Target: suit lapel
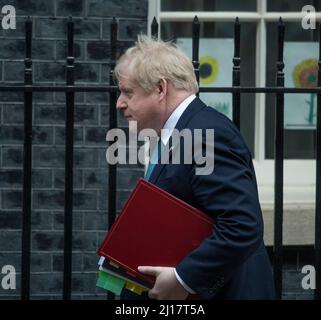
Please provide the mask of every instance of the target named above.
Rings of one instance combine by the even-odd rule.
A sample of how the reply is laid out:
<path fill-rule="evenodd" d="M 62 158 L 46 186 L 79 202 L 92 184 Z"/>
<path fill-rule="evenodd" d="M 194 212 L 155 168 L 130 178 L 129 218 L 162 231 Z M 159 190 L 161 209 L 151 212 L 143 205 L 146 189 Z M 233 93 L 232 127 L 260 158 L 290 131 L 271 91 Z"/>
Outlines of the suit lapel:
<path fill-rule="evenodd" d="M 180 131 L 186 127 L 188 123 L 196 113 L 197 113 L 206 106 L 197 96 L 189 105 L 185 110 L 179 119 L 175 127 L 175 129 L 179 130 Z M 149 179 L 150 182 L 154 184 L 156 183 L 160 175 L 166 164 L 161 164 L 160 161 L 160 156 L 158 162 L 159 162 L 154 168 Z M 169 162 L 170 162 L 172 154 L 176 146 L 170 146 L 169 149 Z M 169 142 L 169 144 L 171 140 L 170 138 Z"/>

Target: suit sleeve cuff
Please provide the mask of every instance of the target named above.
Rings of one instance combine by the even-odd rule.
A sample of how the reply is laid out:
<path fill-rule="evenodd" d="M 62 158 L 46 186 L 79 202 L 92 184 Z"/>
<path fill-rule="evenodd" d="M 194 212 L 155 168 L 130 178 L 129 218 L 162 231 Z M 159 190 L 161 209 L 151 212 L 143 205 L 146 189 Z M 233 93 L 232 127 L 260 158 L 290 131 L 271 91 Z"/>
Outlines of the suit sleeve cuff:
<path fill-rule="evenodd" d="M 183 286 L 185 290 L 189 292 L 190 294 L 194 294 L 197 293 L 193 290 L 187 285 L 186 284 L 180 277 L 177 272 L 176 269 L 174 269 L 175 273 L 175 275 L 179 283 Z"/>

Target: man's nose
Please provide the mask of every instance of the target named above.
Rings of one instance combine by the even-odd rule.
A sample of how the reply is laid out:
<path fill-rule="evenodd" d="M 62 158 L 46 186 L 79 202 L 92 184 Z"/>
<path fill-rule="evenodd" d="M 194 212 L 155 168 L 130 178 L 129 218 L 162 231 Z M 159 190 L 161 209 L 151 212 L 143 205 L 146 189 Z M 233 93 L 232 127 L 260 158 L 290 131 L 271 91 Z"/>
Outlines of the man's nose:
<path fill-rule="evenodd" d="M 120 97 L 117 99 L 116 108 L 119 109 L 125 109 L 127 105 L 125 101 Z"/>

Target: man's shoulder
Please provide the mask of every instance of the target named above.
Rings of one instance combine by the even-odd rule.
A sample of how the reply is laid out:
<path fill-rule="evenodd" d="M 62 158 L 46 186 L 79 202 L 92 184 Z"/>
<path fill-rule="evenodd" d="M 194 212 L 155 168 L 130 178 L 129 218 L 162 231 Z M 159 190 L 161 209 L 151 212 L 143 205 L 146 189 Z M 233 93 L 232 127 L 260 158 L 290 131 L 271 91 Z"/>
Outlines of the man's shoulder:
<path fill-rule="evenodd" d="M 238 135 L 238 130 L 231 120 L 226 116 L 216 110 L 212 107 L 204 105 L 204 107 L 199 110 L 190 120 L 187 126 L 192 129 L 194 128 L 205 129 L 213 129 L 218 132 L 226 133 L 228 132 Z"/>
<path fill-rule="evenodd" d="M 214 130 L 215 141 L 220 143 L 227 144 L 248 149 L 241 133 L 232 121 L 226 116 L 212 107 L 205 105 L 200 99 L 199 101 L 202 106 L 190 119 L 185 128 L 191 130 L 200 129 L 204 131 L 204 132 L 209 129 Z"/>

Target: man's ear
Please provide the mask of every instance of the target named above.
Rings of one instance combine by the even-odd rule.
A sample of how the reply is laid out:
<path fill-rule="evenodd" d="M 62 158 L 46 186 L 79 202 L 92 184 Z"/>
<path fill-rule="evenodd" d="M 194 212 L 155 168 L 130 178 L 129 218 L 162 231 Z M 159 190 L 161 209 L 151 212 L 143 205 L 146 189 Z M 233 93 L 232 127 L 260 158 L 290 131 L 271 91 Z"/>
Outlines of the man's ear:
<path fill-rule="evenodd" d="M 158 84 L 157 90 L 159 97 L 159 101 L 161 101 L 166 97 L 168 89 L 168 83 L 166 79 L 161 79 Z"/>

